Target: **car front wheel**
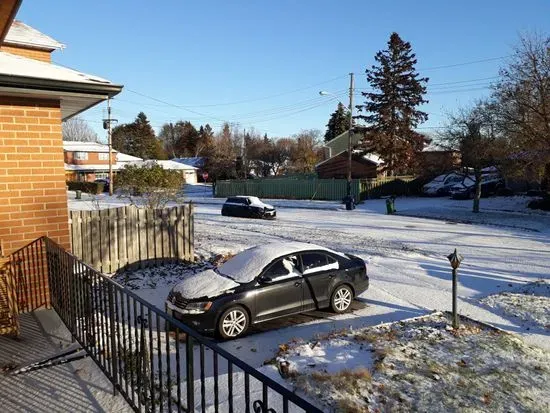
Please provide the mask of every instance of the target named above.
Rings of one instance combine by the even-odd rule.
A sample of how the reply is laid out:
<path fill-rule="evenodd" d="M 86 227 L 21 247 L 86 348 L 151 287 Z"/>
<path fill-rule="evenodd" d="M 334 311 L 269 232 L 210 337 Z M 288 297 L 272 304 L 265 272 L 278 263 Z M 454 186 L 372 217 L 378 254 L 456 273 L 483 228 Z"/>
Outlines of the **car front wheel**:
<path fill-rule="evenodd" d="M 349 309 L 353 300 L 353 293 L 350 287 L 346 285 L 341 286 L 337 287 L 332 296 L 331 301 L 331 307 L 334 312 L 338 313 L 342 313 Z"/>
<path fill-rule="evenodd" d="M 219 319 L 218 324 L 218 332 L 223 339 L 230 339 L 238 337 L 245 333 L 249 326 L 249 317 L 247 311 L 243 308 L 239 306 L 235 306 L 225 310 Z"/>

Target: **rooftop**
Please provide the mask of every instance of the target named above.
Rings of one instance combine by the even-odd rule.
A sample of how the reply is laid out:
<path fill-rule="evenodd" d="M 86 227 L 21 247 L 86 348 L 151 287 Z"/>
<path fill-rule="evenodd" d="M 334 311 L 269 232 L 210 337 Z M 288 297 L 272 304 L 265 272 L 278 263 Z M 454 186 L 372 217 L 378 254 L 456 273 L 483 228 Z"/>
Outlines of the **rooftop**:
<path fill-rule="evenodd" d="M 96 152 L 105 153 L 109 151 L 108 145 L 100 143 L 94 142 L 67 141 L 63 141 L 63 147 L 64 151 L 73 152 L 79 151 L 82 152 Z M 140 158 L 131 157 L 135 160 L 139 160 Z M 117 152 L 114 148 L 112 151 L 116 153 Z M 130 156 L 129 154 L 124 156 Z"/>
<path fill-rule="evenodd" d="M 4 44 L 18 45 L 41 49 L 52 50 L 65 48 L 65 45 L 46 35 L 18 20 L 14 20 L 4 40 Z"/>
<path fill-rule="evenodd" d="M 200 168 L 198 167 L 203 167 L 205 162 L 205 158 L 203 157 L 184 157 L 182 158 L 173 158 L 172 161 L 177 162 L 195 167 Z"/>
<path fill-rule="evenodd" d="M 118 152 L 116 158 L 117 162 L 131 162 L 142 161 L 143 159 L 138 157 Z"/>
<path fill-rule="evenodd" d="M 61 103 L 61 111 L 62 119 L 65 120 L 101 102 L 109 97 L 114 96 L 120 92 L 122 87 L 102 78 L 57 65 L 23 57 L 0 51 L 0 92 L 7 95 L 16 95 L 30 98 L 59 99 Z"/>

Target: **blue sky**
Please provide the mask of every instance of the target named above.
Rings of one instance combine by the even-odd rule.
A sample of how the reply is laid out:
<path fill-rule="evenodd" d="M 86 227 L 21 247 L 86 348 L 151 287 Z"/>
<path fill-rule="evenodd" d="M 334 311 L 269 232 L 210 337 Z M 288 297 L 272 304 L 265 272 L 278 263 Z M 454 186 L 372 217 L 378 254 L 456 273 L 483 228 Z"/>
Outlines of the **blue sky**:
<path fill-rule="evenodd" d="M 373 64 L 375 52 L 384 48 L 391 32 L 396 31 L 405 40 L 411 43 L 418 60 L 417 68 L 421 75 L 429 77 L 429 103 L 425 108 L 431 115 L 424 131 L 433 131 L 444 119 L 444 114 L 487 94 L 488 86 L 506 60 L 498 58 L 510 55 L 520 33 L 536 31 L 550 34 L 550 4 L 547 0 L 419 1 L 330 1 L 326 0 L 226 1 L 58 0 L 53 2 L 25 0 L 22 5 L 17 18 L 67 45 L 66 50 L 54 52 L 53 60 L 57 63 L 103 77 L 126 87 L 113 103 L 113 116 L 124 122 L 132 121 L 140 110 L 146 113 L 155 129 L 167 121 L 190 120 L 196 125 L 210 123 L 216 130 L 223 121 L 237 122 L 241 128 L 252 128 L 271 137 L 291 136 L 303 129 L 315 128 L 323 130 L 339 99 L 347 104 L 348 72 L 356 73 L 357 94 L 367 86 L 364 70 Z M 106 107 L 101 105 L 82 114 L 100 135 L 104 135 L 100 122 Z M 319 96 L 319 90 L 325 90 L 336 95 Z M 355 96 L 356 103 L 361 103 L 361 96 Z M 462 63 L 486 60 L 471 64 Z"/>

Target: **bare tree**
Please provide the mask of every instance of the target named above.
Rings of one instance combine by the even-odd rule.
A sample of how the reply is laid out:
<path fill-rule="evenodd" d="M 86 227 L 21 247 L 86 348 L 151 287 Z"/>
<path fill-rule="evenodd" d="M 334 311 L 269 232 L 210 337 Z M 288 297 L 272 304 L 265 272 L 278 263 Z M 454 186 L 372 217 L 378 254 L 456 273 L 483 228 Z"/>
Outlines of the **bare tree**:
<path fill-rule="evenodd" d="M 295 172 L 304 173 L 309 173 L 314 172 L 316 165 L 320 158 L 318 149 L 319 145 L 319 139 L 321 134 L 319 130 L 311 129 L 313 130 L 303 130 L 295 136 L 295 142 L 291 150 L 291 167 Z"/>
<path fill-rule="evenodd" d="M 98 142 L 98 136 L 95 132 L 89 125 L 86 120 L 85 120 L 77 116 L 72 118 L 71 118 L 63 123 L 62 128 L 63 140 L 69 141 Z"/>
<path fill-rule="evenodd" d="M 482 175 L 483 168 L 493 166 L 502 159 L 506 150 L 506 145 L 503 139 L 495 130 L 493 105 L 486 102 L 479 102 L 472 108 L 459 110 L 457 114 L 449 116 L 448 124 L 438 137 L 439 144 L 451 150 L 460 151 L 462 158 L 462 167 L 473 168 L 475 179 L 475 188 L 473 204 L 473 212 L 479 212 L 480 206 Z"/>
<path fill-rule="evenodd" d="M 494 95 L 497 107 L 497 113 L 498 125 L 502 131 L 507 136 L 513 151 L 510 158 L 521 160 L 525 169 L 534 170 L 539 182 L 546 168 L 546 175 L 550 177 L 550 37 L 533 34 L 522 36 L 519 45 L 509 63 L 500 73 L 501 78 L 496 87 Z"/>

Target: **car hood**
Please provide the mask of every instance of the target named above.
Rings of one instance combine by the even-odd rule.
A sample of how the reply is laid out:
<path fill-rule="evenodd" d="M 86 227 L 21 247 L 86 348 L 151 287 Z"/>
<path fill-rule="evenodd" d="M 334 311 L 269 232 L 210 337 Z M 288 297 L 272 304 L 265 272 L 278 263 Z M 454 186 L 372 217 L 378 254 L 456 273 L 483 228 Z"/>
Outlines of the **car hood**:
<path fill-rule="evenodd" d="M 201 297 L 213 298 L 222 294 L 239 286 L 238 283 L 211 270 L 206 270 L 187 277 L 173 288 L 171 292 L 181 294 L 183 298 L 190 299 L 203 298 Z"/>
<path fill-rule="evenodd" d="M 251 206 L 263 208 L 274 209 L 274 208 L 272 205 L 264 203 L 265 202 L 259 201 L 257 201 L 250 204 Z"/>

